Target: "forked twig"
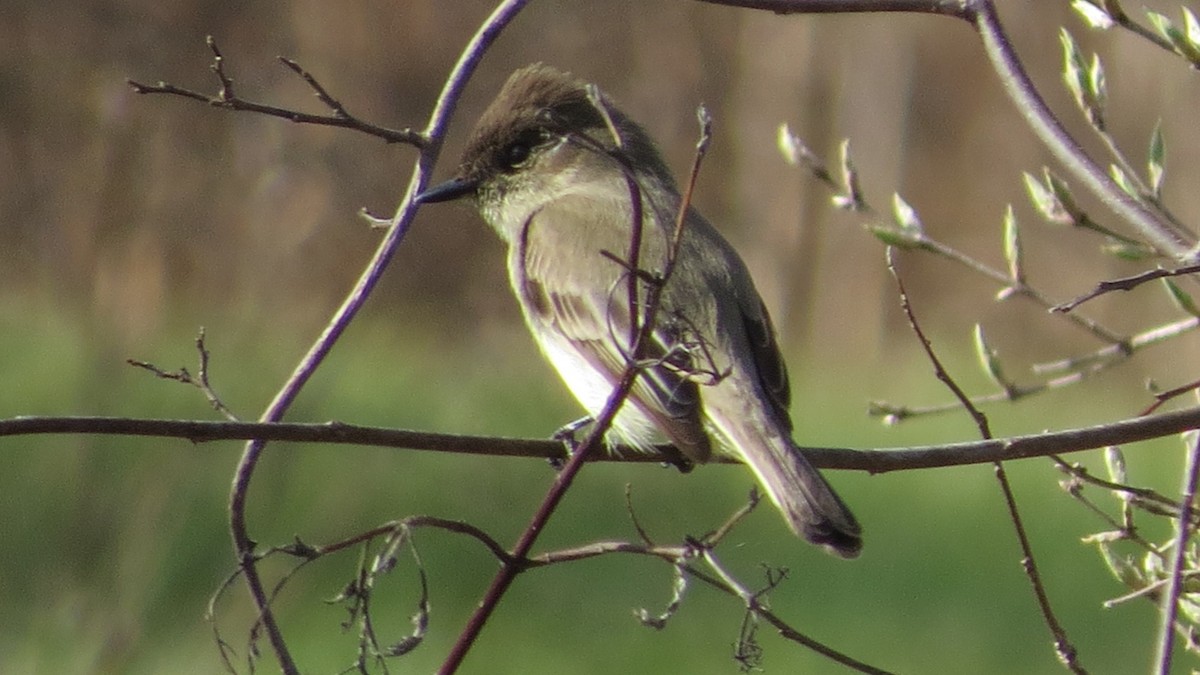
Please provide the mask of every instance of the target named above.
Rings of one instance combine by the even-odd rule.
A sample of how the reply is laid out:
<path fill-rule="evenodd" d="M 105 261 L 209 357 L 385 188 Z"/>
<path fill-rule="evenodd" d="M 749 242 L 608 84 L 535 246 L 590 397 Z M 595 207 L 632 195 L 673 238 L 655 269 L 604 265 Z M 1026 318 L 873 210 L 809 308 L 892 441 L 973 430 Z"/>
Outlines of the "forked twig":
<path fill-rule="evenodd" d="M 232 422 L 237 422 L 241 420 L 224 403 L 211 385 L 209 378 L 209 371 L 210 355 L 205 342 L 205 330 L 201 327 L 195 340 L 195 344 L 199 360 L 197 373 L 194 377 L 185 366 L 175 371 L 167 371 L 149 362 L 133 359 L 127 359 L 126 363 L 132 366 L 144 369 L 152 373 L 157 377 L 193 386 L 201 391 L 214 409 Z"/>
<path fill-rule="evenodd" d="M 389 143 L 404 143 L 423 149 L 431 143 L 427 135 L 410 129 L 391 129 L 370 123 L 349 113 L 341 102 L 336 99 L 309 73 L 293 60 L 283 57 L 278 57 L 281 62 L 305 81 L 320 101 L 333 111 L 331 115 L 317 115 L 246 100 L 235 94 L 232 78 L 225 71 L 225 60 L 213 36 L 208 36 L 206 43 L 213 55 L 212 69 L 218 80 L 219 88 L 215 95 L 209 95 L 162 81 L 155 84 L 146 84 L 130 79 L 126 81 L 136 93 L 179 96 L 229 110 L 250 112 L 285 119 L 295 123 L 347 128 L 380 138 Z"/>

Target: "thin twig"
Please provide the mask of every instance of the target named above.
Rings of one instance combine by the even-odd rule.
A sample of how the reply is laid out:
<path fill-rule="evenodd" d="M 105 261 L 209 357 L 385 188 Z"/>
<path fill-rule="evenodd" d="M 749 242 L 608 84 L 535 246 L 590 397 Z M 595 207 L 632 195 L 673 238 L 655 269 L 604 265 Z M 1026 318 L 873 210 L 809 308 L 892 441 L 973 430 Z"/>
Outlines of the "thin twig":
<path fill-rule="evenodd" d="M 1054 639 L 1056 653 L 1061 662 L 1074 673 L 1087 673 L 1079 660 L 1077 651 L 1059 622 L 1049 602 L 1012 489 L 1002 462 L 996 461 L 994 465 L 995 474 L 1001 488 L 1022 553 L 1022 565 L 1028 578 L 1044 620 Z M 983 439 L 992 439 L 989 421 L 986 416 L 971 403 L 970 399 L 945 368 L 919 324 L 895 264 L 893 249 L 888 249 L 888 268 L 895 280 L 900 297 L 901 305 L 910 326 L 935 370 L 936 377 L 946 385 L 974 421 Z"/>
<path fill-rule="evenodd" d="M 214 57 L 212 69 L 218 79 L 219 89 L 215 95 L 209 95 L 161 81 L 155 84 L 146 84 L 130 79 L 126 81 L 135 93 L 172 95 L 190 99 L 228 110 L 250 112 L 285 119 L 295 123 L 347 128 L 380 138 L 389 143 L 402 143 L 425 149 L 431 140 L 425 135 L 412 129 L 392 129 L 375 125 L 350 114 L 342 103 L 330 95 L 324 87 L 309 73 L 292 60 L 279 56 L 281 62 L 305 81 L 319 100 L 333 111 L 333 115 L 317 115 L 255 102 L 240 98 L 234 92 L 233 81 L 225 71 L 225 58 L 221 53 L 214 38 L 209 35 L 207 44 Z"/>
<path fill-rule="evenodd" d="M 407 190 L 393 219 L 393 223 L 357 282 L 324 330 L 301 361 L 260 418 L 264 422 L 279 422 L 299 393 L 362 306 L 375 286 L 406 233 L 418 209 L 413 197 L 425 188 L 433 166 L 440 152 L 450 117 L 467 82 L 486 50 L 504 28 L 524 6 L 527 0 L 507 0 L 501 2 L 468 43 L 448 79 L 431 115 L 429 125 L 423 136 L 426 140 L 417 159 Z M 269 607 L 269 602 L 255 563 L 254 550 L 256 545 L 246 527 L 245 512 L 251 479 L 265 448 L 264 441 L 253 441 L 247 445 L 236 469 L 230 496 L 230 528 L 236 554 L 254 603 L 258 609 L 281 668 L 288 675 L 296 675 L 299 671 Z M 222 82 L 222 93 L 228 89 L 229 83 L 223 73 L 220 54 L 214 51 L 218 60 L 215 67 Z"/>
<path fill-rule="evenodd" d="M 1190 511 L 1194 502 L 1200 477 L 1200 437 L 1193 442 L 1189 453 L 1182 491 L 1181 515 L 1177 521 L 1174 549 L 1170 562 L 1168 591 L 1162 596 L 1161 617 L 1156 665 L 1158 675 L 1170 675 L 1175 635 L 1175 626 L 1183 582 L 1183 570 L 1189 536 L 1192 530 L 1191 521 L 1182 515 Z"/>
<path fill-rule="evenodd" d="M 1058 468 L 1081 481 L 1115 493 L 1128 495 L 1140 502 L 1152 502 L 1172 510 L 1171 517 L 1178 517 L 1180 507 L 1179 503 L 1164 496 L 1152 489 L 1133 486 L 1109 481 L 1093 475 L 1084 467 L 1067 463 L 1056 455 L 1049 455 Z M 1193 513 L 1194 524 L 1200 524 L 1197 520 L 1200 515 Z"/>
<path fill-rule="evenodd" d="M 763 606 L 755 601 L 755 610 L 758 616 L 778 630 L 782 637 L 805 647 L 840 664 L 860 672 L 875 675 L 889 675 L 887 671 L 858 660 L 846 654 L 837 651 L 797 630 L 768 608 Z M 688 566 L 687 571 L 691 577 L 734 597 L 740 597 L 738 590 L 727 585 L 718 578 L 692 566 Z"/>
<path fill-rule="evenodd" d="M 1168 390 L 1154 393 L 1154 397 L 1155 401 L 1140 413 L 1143 416 L 1152 414 L 1158 410 L 1161 406 L 1170 401 L 1186 394 L 1200 389 L 1200 380 L 1193 381 L 1173 388 Z"/>
<path fill-rule="evenodd" d="M 1042 374 L 1066 371 L 1072 371 L 1083 368 L 1101 367 L 1106 368 L 1119 362 L 1139 351 L 1193 330 L 1200 326 L 1200 318 L 1194 317 L 1187 318 L 1144 330 L 1132 336 L 1123 344 L 1109 345 L 1081 355 L 1044 363 L 1035 364 L 1032 369 L 1035 373 Z"/>
<path fill-rule="evenodd" d="M 1066 373 L 1047 380 L 1027 385 L 1017 385 L 989 394 L 971 397 L 972 404 L 979 405 L 1001 402 L 1012 402 L 1042 392 L 1074 385 L 1110 369 L 1123 362 L 1134 354 L 1200 327 L 1200 317 L 1187 318 L 1145 330 L 1130 337 L 1127 342 L 1107 345 L 1094 351 L 1049 362 L 1034 364 L 1031 369 L 1035 374 L 1044 375 L 1056 373 Z M 886 401 L 872 401 L 868 408 L 868 414 L 878 417 L 887 417 L 889 422 L 899 421 L 907 418 L 949 412 L 959 408 L 959 404 L 953 401 L 925 406 L 914 406 L 897 404 Z M 1147 410 L 1151 412 L 1158 406 L 1152 406 Z"/>
<path fill-rule="evenodd" d="M 159 378 L 171 380 L 196 387 L 202 392 L 213 408 L 229 420 L 237 423 L 241 419 L 229 409 L 217 394 L 211 384 L 209 378 L 209 371 L 210 355 L 205 342 L 205 330 L 201 328 L 195 340 L 195 345 L 198 353 L 199 361 L 197 375 L 193 376 L 186 368 L 181 368 L 176 371 L 167 371 L 148 362 L 134 359 L 126 359 L 127 364 L 150 371 Z"/>
<path fill-rule="evenodd" d="M 1164 269 L 1160 268 L 1146 271 L 1135 275 L 1111 280 L 1105 280 L 1098 283 L 1094 289 L 1071 300 L 1051 307 L 1052 311 L 1062 313 L 1070 312 L 1080 305 L 1097 297 L 1115 291 L 1129 291 L 1145 283 L 1159 279 L 1194 274 L 1200 271 L 1200 265 L 1187 265 L 1176 269 Z"/>

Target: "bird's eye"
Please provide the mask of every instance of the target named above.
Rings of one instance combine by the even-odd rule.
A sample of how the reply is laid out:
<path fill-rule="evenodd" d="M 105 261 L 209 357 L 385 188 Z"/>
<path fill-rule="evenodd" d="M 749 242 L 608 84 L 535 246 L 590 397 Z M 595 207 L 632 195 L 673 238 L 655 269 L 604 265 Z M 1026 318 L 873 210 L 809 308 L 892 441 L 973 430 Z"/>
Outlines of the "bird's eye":
<path fill-rule="evenodd" d="M 508 168 L 515 168 L 527 161 L 532 151 L 532 146 L 526 139 L 518 139 L 504 148 L 502 158 L 503 164 Z"/>
<path fill-rule="evenodd" d="M 546 141 L 543 131 L 531 129 L 520 134 L 508 144 L 501 149 L 499 157 L 500 164 L 507 170 L 519 168 L 529 160 L 535 148 Z"/>

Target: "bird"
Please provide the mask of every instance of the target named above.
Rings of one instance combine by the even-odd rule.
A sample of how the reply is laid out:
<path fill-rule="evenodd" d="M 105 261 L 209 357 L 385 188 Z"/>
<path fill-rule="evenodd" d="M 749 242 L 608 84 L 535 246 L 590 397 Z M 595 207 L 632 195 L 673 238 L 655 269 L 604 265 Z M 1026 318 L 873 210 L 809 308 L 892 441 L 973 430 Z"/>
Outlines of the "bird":
<path fill-rule="evenodd" d="M 508 277 L 528 328 L 543 354 L 591 417 L 599 415 L 632 359 L 635 342 L 654 294 L 658 304 L 636 362 L 640 373 L 612 423 L 607 440 L 648 451 L 660 432 L 691 462 L 704 463 L 715 454 L 738 457 L 752 472 L 791 530 L 808 541 L 842 558 L 857 558 L 862 548 L 861 526 L 841 498 L 792 440 L 789 377 L 769 314 L 741 257 L 701 213 L 687 205 L 677 238 L 676 221 L 683 201 L 676 181 L 649 134 L 592 85 L 554 67 L 537 63 L 514 71 L 475 124 L 454 176 L 416 196 L 421 205 L 466 198 L 506 245 Z"/>

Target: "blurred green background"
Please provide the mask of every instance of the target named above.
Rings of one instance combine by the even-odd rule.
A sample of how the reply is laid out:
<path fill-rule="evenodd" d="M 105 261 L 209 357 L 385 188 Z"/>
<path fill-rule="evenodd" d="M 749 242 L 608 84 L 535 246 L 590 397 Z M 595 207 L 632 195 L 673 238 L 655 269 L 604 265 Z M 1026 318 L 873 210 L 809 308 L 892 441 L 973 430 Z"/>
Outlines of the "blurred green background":
<path fill-rule="evenodd" d="M 218 38 L 241 96 L 322 113 L 306 87 L 272 59 L 280 54 L 297 59 L 358 115 L 389 126 L 421 125 L 457 52 L 489 10 L 489 2 L 208 2 L 15 0 L 0 9 L 0 417 L 36 414 L 213 418 L 200 394 L 124 365 L 127 357 L 194 369 L 193 336 L 206 326 L 216 389 L 243 418 L 258 415 L 348 290 L 380 237 L 354 215 L 359 206 L 389 214 L 405 185 L 414 152 L 351 134 L 130 93 L 125 77 L 214 91 L 204 35 Z M 1025 201 L 1020 175 L 1049 161 L 996 84 L 971 29 L 944 18 L 908 16 L 783 17 L 687 2 L 534 2 L 487 55 L 462 104 L 438 175 L 447 175 L 473 121 L 511 69 L 540 59 L 597 82 L 658 137 L 674 167 L 689 165 L 699 101 L 714 113 L 716 137 L 695 201 L 743 252 L 777 321 L 791 366 L 799 443 L 867 448 L 973 439 L 975 429 L 961 413 L 885 428 L 864 414 L 869 399 L 919 404 L 948 400 L 904 322 L 878 246 L 852 215 L 831 211 L 824 188 L 782 162 L 773 139 L 783 121 L 831 160 L 841 139 L 850 137 L 869 200 L 885 209 L 896 190 L 919 210 L 931 235 L 1001 268 L 999 217 L 1011 201 L 1024 225 L 1030 280 L 1056 299 L 1071 298 L 1097 281 L 1142 269 L 1098 254 L 1095 239 L 1042 225 Z M 203 615 L 208 597 L 233 567 L 224 506 L 239 445 L 79 437 L 0 439 L 0 673 L 217 673 L 221 663 Z M 761 509 L 719 550 L 730 569 L 751 586 L 762 581 L 761 563 L 790 568 L 791 578 L 771 595 L 772 607 L 801 630 L 872 664 L 902 672 L 1059 672 L 990 468 L 983 466 L 877 476 L 831 475 L 867 529 L 863 559 L 843 564 L 795 541 L 770 509 Z M 465 209 L 423 211 L 382 285 L 288 416 L 297 422 L 330 420 L 452 432 L 544 437 L 579 412 L 532 346 L 506 289 L 499 242 Z M 734 601 L 697 586 L 662 633 L 637 626 L 631 609 L 659 611 L 669 596 L 671 571 L 658 561 L 613 556 L 536 571 L 519 579 L 463 669 L 480 673 L 728 672 L 742 612 Z M 264 544 L 331 541 L 411 513 L 464 519 L 513 542 L 553 476 L 544 463 L 361 448 L 273 445 L 251 493 L 251 533 Z M 1061 2 L 1003 3 L 1003 17 L 1038 84 L 1089 149 L 1098 150 L 1058 82 L 1060 24 L 1106 60 L 1113 134 L 1138 159 L 1159 117 L 1169 140 L 1167 200 L 1186 220 L 1198 210 L 1195 76 L 1171 57 L 1127 35 L 1088 33 Z M 1049 461 L 1033 460 L 1010 467 L 1052 600 L 1093 672 L 1141 672 L 1152 658 L 1155 612 L 1147 602 L 1102 609 L 1099 603 L 1124 592 L 1080 538 L 1104 526 L 1061 492 Z M 981 322 L 1014 378 L 1030 382 L 1029 364 L 1097 348 L 1089 335 L 1020 301 L 994 302 L 995 286 L 945 261 L 906 253 L 899 262 L 918 312 L 954 374 L 973 392 L 990 391 L 970 353 L 970 331 Z M 626 483 L 647 530 L 665 542 L 710 529 L 741 504 L 752 480 L 739 467 L 704 467 L 686 476 L 651 466 L 590 466 L 545 534 L 542 549 L 634 535 L 622 505 Z M 1184 337 L 1082 386 L 988 411 L 996 434 L 1029 433 L 1127 418 L 1147 403 L 1146 378 L 1171 387 L 1193 378 L 1194 339 Z M 424 530 L 416 538 L 432 582 L 432 625 L 427 643 L 394 669 L 427 673 L 439 663 L 497 566 L 470 540 Z M 315 564 L 295 580 L 276 607 L 304 672 L 334 672 L 352 663 L 355 640 L 338 629 L 344 610 L 327 604 L 354 574 L 355 553 Z M 1118 331 L 1131 332 L 1177 316 L 1156 288 L 1096 301 L 1082 310 Z M 1175 494 L 1182 456 L 1177 440 L 1130 448 L 1133 481 Z M 417 579 L 405 561 L 375 601 L 385 638 L 406 633 Z M 840 672 L 832 664 L 761 630 L 768 672 Z M 238 585 L 218 608 L 223 632 L 244 659 L 250 604 Z"/>

